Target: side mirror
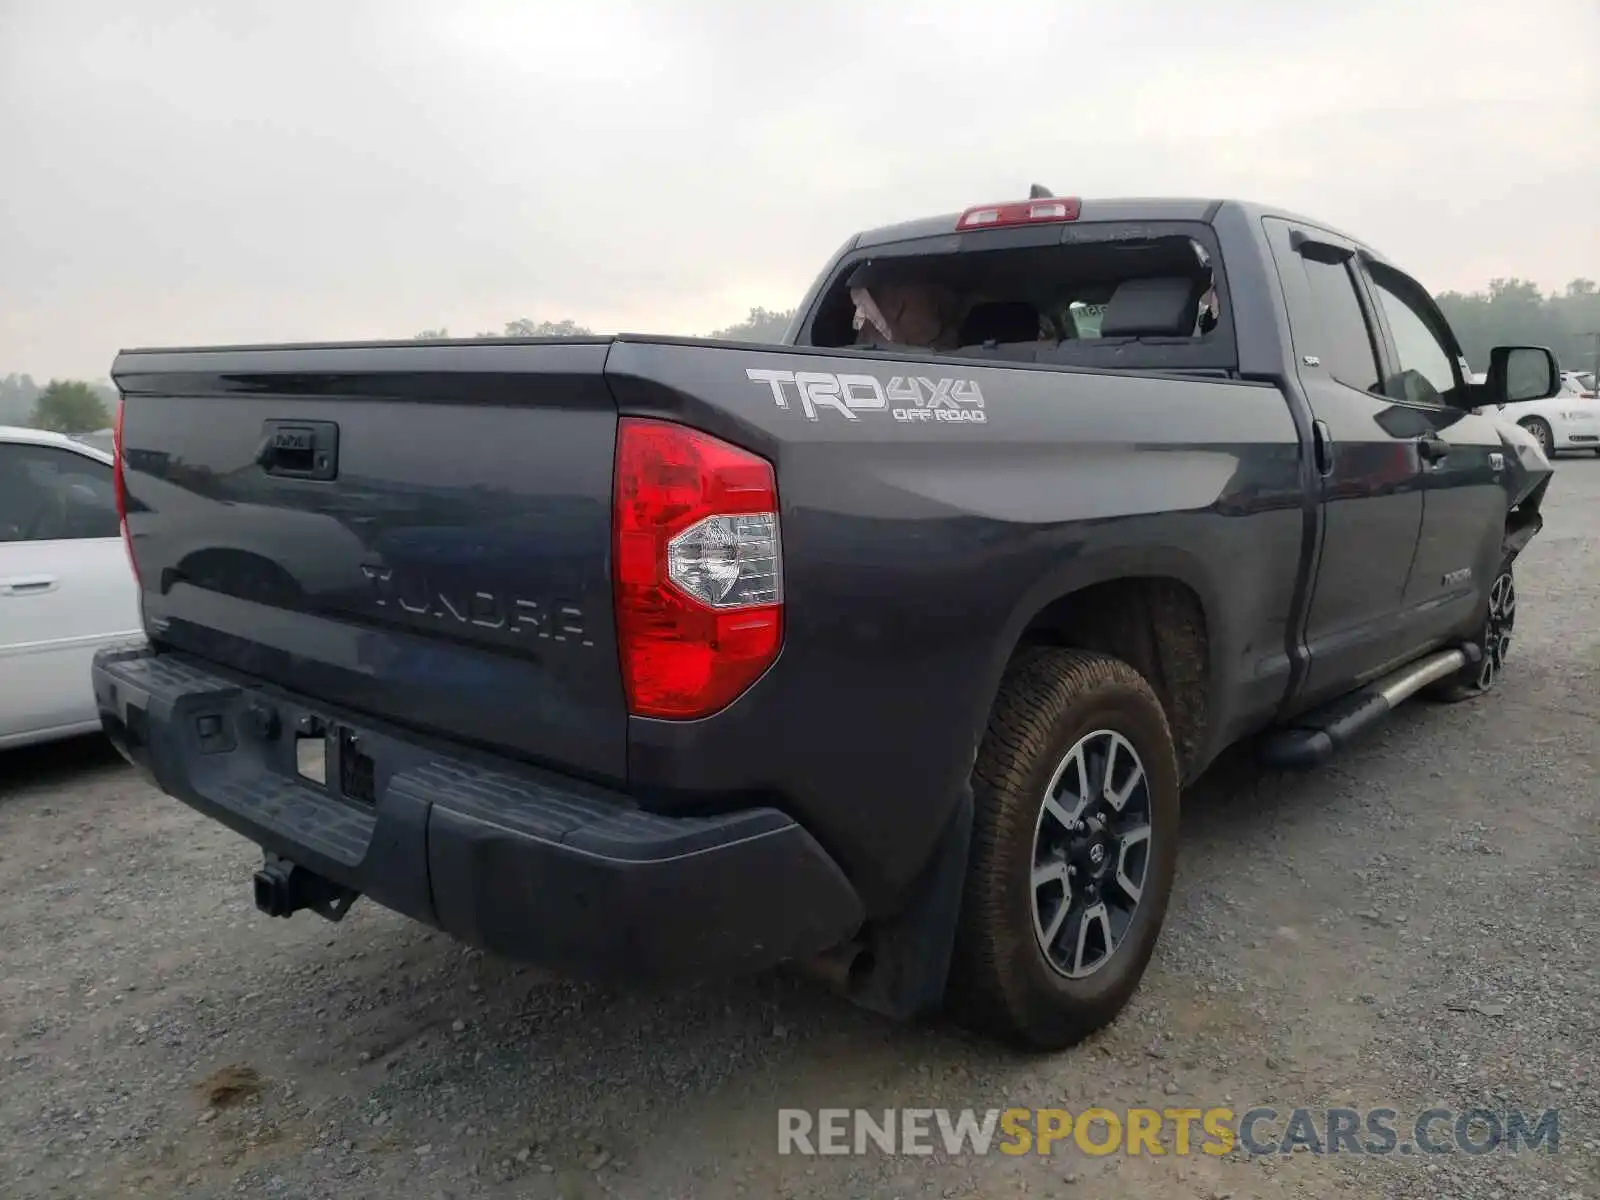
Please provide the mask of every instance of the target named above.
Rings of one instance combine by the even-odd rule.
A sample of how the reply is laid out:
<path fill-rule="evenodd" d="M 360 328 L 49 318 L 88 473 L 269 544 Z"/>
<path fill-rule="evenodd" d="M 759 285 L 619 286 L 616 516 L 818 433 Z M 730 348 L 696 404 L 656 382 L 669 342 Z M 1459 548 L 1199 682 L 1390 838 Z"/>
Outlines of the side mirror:
<path fill-rule="evenodd" d="M 1501 405 L 1544 399 L 1558 394 L 1561 384 L 1558 361 L 1548 348 L 1528 346 L 1501 346 L 1492 349 L 1485 385 L 1491 402 Z"/>

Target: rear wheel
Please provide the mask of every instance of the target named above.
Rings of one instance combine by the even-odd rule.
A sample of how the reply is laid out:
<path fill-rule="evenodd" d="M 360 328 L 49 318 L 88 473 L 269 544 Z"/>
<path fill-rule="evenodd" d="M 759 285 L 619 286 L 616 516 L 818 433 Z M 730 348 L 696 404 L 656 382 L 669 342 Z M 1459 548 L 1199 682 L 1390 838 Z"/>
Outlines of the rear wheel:
<path fill-rule="evenodd" d="M 1532 434 L 1547 457 L 1554 452 L 1554 442 L 1552 429 L 1544 419 L 1537 417 L 1529 417 L 1519 422 L 1520 426 Z"/>
<path fill-rule="evenodd" d="M 1505 666 L 1511 645 L 1515 625 L 1517 598 L 1511 560 L 1504 561 L 1490 587 L 1485 619 L 1478 638 L 1483 654 L 1479 663 L 1468 665 L 1458 674 L 1443 681 L 1431 693 L 1434 698 L 1448 702 L 1457 702 L 1485 695 L 1494 689 Z"/>
<path fill-rule="evenodd" d="M 951 978 L 952 1001 L 968 1025 L 1033 1049 L 1058 1049 L 1072 1044 L 1114 1020 L 1134 992 L 1153 952 L 1171 892 L 1177 852 L 1179 777 L 1173 742 L 1162 707 L 1144 678 L 1121 660 L 1076 650 L 1024 650 L 1008 671 L 974 769 L 974 833 Z"/>

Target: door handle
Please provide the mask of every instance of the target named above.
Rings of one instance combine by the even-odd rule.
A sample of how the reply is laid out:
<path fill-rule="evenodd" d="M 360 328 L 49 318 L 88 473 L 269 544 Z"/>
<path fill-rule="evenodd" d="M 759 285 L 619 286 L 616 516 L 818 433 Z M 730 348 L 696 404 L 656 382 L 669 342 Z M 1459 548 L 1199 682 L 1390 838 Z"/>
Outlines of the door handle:
<path fill-rule="evenodd" d="M 1313 422 L 1314 446 L 1315 463 L 1319 474 L 1325 477 L 1333 472 L 1333 449 L 1331 433 L 1323 420 L 1318 419 Z"/>
<path fill-rule="evenodd" d="M 41 576 L 15 577 L 0 580 L 0 596 L 17 596 L 40 595 L 54 591 L 58 586 L 58 581 L 55 577 L 39 575 Z"/>
<path fill-rule="evenodd" d="M 1450 449 L 1449 443 L 1433 435 L 1425 435 L 1417 440 L 1419 454 L 1423 461 L 1430 463 L 1437 463 L 1448 456 Z"/>

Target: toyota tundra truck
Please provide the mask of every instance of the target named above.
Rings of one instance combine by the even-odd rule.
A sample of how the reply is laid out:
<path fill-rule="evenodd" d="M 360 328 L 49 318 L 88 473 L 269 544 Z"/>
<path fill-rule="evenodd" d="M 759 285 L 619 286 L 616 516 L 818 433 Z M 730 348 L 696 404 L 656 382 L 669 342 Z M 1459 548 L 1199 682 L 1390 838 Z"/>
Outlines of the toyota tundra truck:
<path fill-rule="evenodd" d="M 253 901 L 274 917 L 308 909 L 337 921 L 360 895 L 492 952 L 590 978 L 655 982 L 800 963 L 820 970 L 862 1006 L 905 1019 L 946 1005 L 978 1029 L 1037 1050 L 1065 1047 L 1112 1020 L 1134 992 L 1157 944 L 1178 857 L 1180 793 L 1228 746 L 1246 739 L 1280 768 L 1317 764 L 1416 692 L 1456 700 L 1492 693 L 1512 642 L 1517 556 L 1536 532 L 1552 469 L 1538 446 L 1494 408 L 1558 390 L 1556 360 L 1542 347 L 1496 348 L 1483 383 L 1469 380 L 1458 341 L 1426 289 L 1371 247 L 1316 221 L 1240 201 L 1065 199 L 1036 186 L 1031 197 L 857 234 L 825 265 L 778 345 L 642 336 L 132 350 L 117 355 L 116 489 L 147 641 L 98 654 L 92 679 L 106 734 L 159 788 L 263 848 Z"/>

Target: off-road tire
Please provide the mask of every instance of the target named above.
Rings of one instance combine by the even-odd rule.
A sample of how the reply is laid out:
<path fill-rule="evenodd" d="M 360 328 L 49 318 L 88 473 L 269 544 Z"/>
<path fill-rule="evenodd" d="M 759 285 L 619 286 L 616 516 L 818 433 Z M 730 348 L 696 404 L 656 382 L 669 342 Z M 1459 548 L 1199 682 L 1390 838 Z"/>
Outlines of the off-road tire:
<path fill-rule="evenodd" d="M 1007 670 L 973 769 L 974 828 L 950 979 L 950 1007 L 958 1019 L 976 1031 L 1033 1051 L 1067 1048 L 1113 1021 L 1136 990 L 1155 948 L 1170 895 L 1177 857 L 1180 779 L 1173 738 L 1162 706 L 1147 681 L 1128 664 L 1104 654 L 1049 648 L 1021 650 Z M 1086 736 L 1106 729 L 1122 736 L 1134 750 L 1148 780 L 1149 844 L 1142 890 L 1122 938 L 1092 975 L 1072 979 L 1050 965 L 1036 932 L 1033 875 L 1036 831 L 1052 777 L 1073 747 Z"/>

